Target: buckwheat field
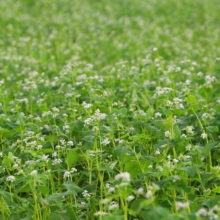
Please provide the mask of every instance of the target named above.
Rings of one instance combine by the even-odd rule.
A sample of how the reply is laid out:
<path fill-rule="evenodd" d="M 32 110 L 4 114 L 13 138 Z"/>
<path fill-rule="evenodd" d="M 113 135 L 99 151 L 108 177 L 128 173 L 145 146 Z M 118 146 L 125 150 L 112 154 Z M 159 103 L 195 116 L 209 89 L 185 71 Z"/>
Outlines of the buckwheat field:
<path fill-rule="evenodd" d="M 220 5 L 218 0 L 163 0 L 21 0 L 0 0 L 0 187 L 0 220 L 7 220 L 199 220 L 220 219 L 220 27 Z"/>

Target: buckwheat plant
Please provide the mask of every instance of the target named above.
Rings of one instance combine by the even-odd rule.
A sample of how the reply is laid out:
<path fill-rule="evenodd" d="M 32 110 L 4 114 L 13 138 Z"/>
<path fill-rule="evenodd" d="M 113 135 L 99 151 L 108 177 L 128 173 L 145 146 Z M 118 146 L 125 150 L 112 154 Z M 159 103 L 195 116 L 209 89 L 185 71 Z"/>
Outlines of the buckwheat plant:
<path fill-rule="evenodd" d="M 220 6 L 217 0 L 196 0 L 192 1 L 158 0 L 94 1 L 84 0 L 82 5 L 79 0 L 28 0 L 18 1 L 0 1 L 0 131 L 0 220 L 22 219 L 43 220 L 57 219 L 70 220 L 178 220 L 182 219 L 199 220 L 219 219 L 220 213 L 220 142 L 220 76 L 220 41 L 219 16 Z"/>

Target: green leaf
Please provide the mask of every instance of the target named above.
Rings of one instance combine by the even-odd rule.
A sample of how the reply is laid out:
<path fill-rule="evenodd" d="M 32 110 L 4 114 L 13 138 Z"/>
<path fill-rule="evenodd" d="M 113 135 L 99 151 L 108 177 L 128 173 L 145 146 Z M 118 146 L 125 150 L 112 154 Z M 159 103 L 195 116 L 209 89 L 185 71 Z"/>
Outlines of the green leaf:
<path fill-rule="evenodd" d="M 207 130 L 211 133 L 218 132 L 219 131 L 218 126 L 209 126 L 205 128 L 207 129 L 205 130 Z"/>
<path fill-rule="evenodd" d="M 147 135 L 143 133 L 141 134 L 140 134 L 129 137 L 129 140 L 137 141 L 142 139 L 146 139 L 147 137 Z"/>
<path fill-rule="evenodd" d="M 49 217 L 49 220 L 71 220 L 69 218 L 67 219 L 65 215 L 62 213 L 51 213 Z"/>
<path fill-rule="evenodd" d="M 57 203 L 61 203 L 59 202 L 64 199 L 62 198 L 66 195 L 63 193 L 56 193 L 52 195 L 49 195 L 46 199 L 46 200 L 51 201 L 53 201 Z"/>
<path fill-rule="evenodd" d="M 212 191 L 216 193 L 220 193 L 220 186 L 215 188 L 212 190 Z"/>
<path fill-rule="evenodd" d="M 128 211 L 130 214 L 131 215 L 135 217 L 137 216 L 136 212 L 134 210 L 130 209 L 128 209 Z"/>
<path fill-rule="evenodd" d="M 174 139 L 179 139 L 179 138 L 181 135 L 181 131 L 178 125 L 176 123 L 173 128 L 174 130 Z"/>
<path fill-rule="evenodd" d="M 154 113 L 154 109 L 151 107 L 146 111 L 146 115 L 145 118 L 147 121 L 151 119 L 152 119 Z"/>
<path fill-rule="evenodd" d="M 207 206 L 209 208 L 215 207 L 214 206 L 219 204 L 220 198 L 211 198 L 213 199 L 208 199 L 202 202 L 203 207 L 204 206 Z"/>
<path fill-rule="evenodd" d="M 196 104 L 196 100 L 197 101 L 195 96 L 190 94 L 186 99 L 186 100 L 188 103 L 193 105 Z"/>
<path fill-rule="evenodd" d="M 70 218 L 72 220 L 78 220 L 77 214 L 75 210 L 73 209 L 68 209 L 66 213 L 66 216 Z"/>
<path fill-rule="evenodd" d="M 134 156 L 126 156 L 123 161 L 123 162 L 125 165 L 125 171 L 129 172 L 132 178 L 133 178 L 142 173 L 142 171 L 148 171 L 149 169 L 148 167 L 151 163 L 151 161 L 147 159 L 143 160 L 140 160 L 138 163 L 137 160 Z"/>
<path fill-rule="evenodd" d="M 1 195 L 6 199 L 10 199 L 8 198 L 12 197 L 13 194 L 2 190 L 0 190 L 0 195 Z"/>
<path fill-rule="evenodd" d="M 149 219 L 155 220 L 159 219 L 161 220 L 165 220 L 169 219 L 170 211 L 167 209 L 159 206 L 151 210 L 148 214 Z"/>
<path fill-rule="evenodd" d="M 113 150 L 115 153 L 119 158 L 119 159 L 123 160 L 126 155 L 126 154 L 128 151 L 128 147 L 127 147 L 118 146 L 113 149 Z"/>
<path fill-rule="evenodd" d="M 78 152 L 74 150 L 75 151 L 72 151 L 68 153 L 66 158 L 66 162 L 69 167 L 75 166 L 78 161 L 80 157 Z"/>
<path fill-rule="evenodd" d="M 46 196 L 49 194 L 49 188 L 46 186 L 38 186 L 38 188 L 43 195 Z"/>
<path fill-rule="evenodd" d="M 4 156 L 2 163 L 3 166 L 9 168 L 11 168 L 11 160 L 7 157 L 9 156 Z"/>
<path fill-rule="evenodd" d="M 68 194 L 78 195 L 76 194 L 81 191 L 82 191 L 82 189 L 71 181 L 70 180 L 68 181 L 63 184 L 64 186 L 67 190 Z"/>
<path fill-rule="evenodd" d="M 138 96 L 136 90 L 133 90 L 132 95 L 132 101 L 135 102 L 138 100 Z"/>
<path fill-rule="evenodd" d="M 146 199 L 136 199 L 131 203 L 130 208 L 136 212 L 138 211 L 140 207 L 142 202 L 146 201 Z"/>
<path fill-rule="evenodd" d="M 219 143 L 215 141 L 213 142 L 209 142 L 209 143 L 205 145 L 203 153 L 204 156 L 208 156 L 210 151 L 212 150 L 214 146 L 218 144 Z"/>
<path fill-rule="evenodd" d="M 176 168 L 176 170 L 183 170 L 187 172 L 187 173 L 190 177 L 194 177 L 194 176 L 196 172 L 196 166 L 195 165 L 193 166 L 184 167 L 180 168 Z"/>

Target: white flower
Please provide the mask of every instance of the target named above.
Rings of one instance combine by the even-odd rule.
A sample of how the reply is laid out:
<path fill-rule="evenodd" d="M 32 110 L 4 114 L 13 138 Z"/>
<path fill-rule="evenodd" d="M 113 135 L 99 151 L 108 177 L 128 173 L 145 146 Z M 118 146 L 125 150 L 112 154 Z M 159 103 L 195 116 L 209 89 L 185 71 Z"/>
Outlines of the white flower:
<path fill-rule="evenodd" d="M 73 169 L 72 167 L 70 172 L 72 173 L 77 172 L 77 169 L 73 167 Z"/>
<path fill-rule="evenodd" d="M 148 190 L 146 194 L 146 198 L 148 198 L 148 199 L 152 197 L 153 196 L 153 192 L 150 190 Z"/>
<path fill-rule="evenodd" d="M 109 214 L 107 212 L 99 211 L 93 214 L 96 216 L 104 216 Z"/>
<path fill-rule="evenodd" d="M 63 178 L 67 178 L 71 177 L 71 172 L 67 171 L 66 170 L 63 176 Z"/>
<path fill-rule="evenodd" d="M 184 202 L 186 203 L 180 202 L 176 202 L 177 211 L 178 210 L 182 208 L 183 210 L 185 208 L 186 210 L 189 206 L 189 202 Z"/>
<path fill-rule="evenodd" d="M 41 145 L 37 145 L 36 148 L 38 150 L 42 149 L 43 146 Z"/>
<path fill-rule="evenodd" d="M 14 168 L 16 169 L 20 166 L 18 164 L 14 164 L 13 167 Z"/>
<path fill-rule="evenodd" d="M 161 118 L 162 114 L 158 112 L 156 112 L 154 116 L 156 117 L 154 118 Z"/>
<path fill-rule="evenodd" d="M 189 86 L 191 82 L 190 80 L 186 80 L 185 83 L 188 87 Z"/>
<path fill-rule="evenodd" d="M 8 182 L 14 182 L 15 181 L 15 177 L 11 175 L 7 177 L 6 180 Z"/>
<path fill-rule="evenodd" d="M 171 107 L 173 104 L 174 103 L 169 100 L 166 101 L 166 106 L 167 106 Z"/>
<path fill-rule="evenodd" d="M 89 198 L 91 196 L 88 192 L 87 190 L 84 190 L 82 194 L 84 196 L 82 197 Z"/>
<path fill-rule="evenodd" d="M 73 141 L 68 141 L 67 144 L 67 146 L 73 146 L 74 145 Z"/>
<path fill-rule="evenodd" d="M 180 137 L 184 139 L 187 138 L 186 134 L 181 134 L 181 136 Z"/>
<path fill-rule="evenodd" d="M 199 209 L 196 213 L 196 216 L 208 216 L 208 211 L 204 208 Z"/>
<path fill-rule="evenodd" d="M 108 198 L 104 198 L 106 199 L 103 199 L 99 202 L 102 204 L 106 204 L 110 202 L 112 200 Z"/>
<path fill-rule="evenodd" d="M 137 113 L 138 114 L 141 116 L 146 116 L 146 113 L 142 110 L 138 110 Z"/>
<path fill-rule="evenodd" d="M 55 153 L 52 153 L 52 157 L 56 157 L 57 156 L 57 152 L 53 152 Z"/>
<path fill-rule="evenodd" d="M 87 109 L 88 109 L 94 105 L 84 102 L 82 104 L 86 110 Z"/>
<path fill-rule="evenodd" d="M 128 182 L 122 182 L 118 185 L 116 185 L 116 189 L 118 187 L 124 187 L 128 186 Z"/>
<path fill-rule="evenodd" d="M 30 172 L 30 175 L 35 176 L 37 175 L 38 171 L 36 170 L 34 170 Z"/>
<path fill-rule="evenodd" d="M 202 72 L 198 72 L 197 75 L 198 76 L 200 77 L 204 75 L 203 74 Z"/>
<path fill-rule="evenodd" d="M 144 190 L 142 187 L 140 188 L 136 191 L 136 194 L 139 195 L 143 194 Z"/>
<path fill-rule="evenodd" d="M 206 81 L 205 83 L 207 86 L 212 85 L 210 84 L 216 80 L 216 77 L 214 76 L 207 75 L 205 78 L 205 82 Z"/>
<path fill-rule="evenodd" d="M 186 129 L 187 133 L 192 134 L 195 132 L 193 131 L 194 127 L 192 126 L 187 126 Z"/>
<path fill-rule="evenodd" d="M 110 142 L 111 141 L 107 138 L 105 139 L 101 142 L 101 145 L 105 146 L 109 144 Z"/>
<path fill-rule="evenodd" d="M 47 162 L 49 161 L 48 156 L 50 155 L 42 155 L 42 156 L 41 160 Z"/>
<path fill-rule="evenodd" d="M 208 113 L 203 113 L 202 118 L 203 121 L 209 118 L 210 118 L 210 114 Z"/>
<path fill-rule="evenodd" d="M 167 131 L 164 133 L 165 137 L 169 138 L 171 134 L 171 132 L 169 131 Z"/>
<path fill-rule="evenodd" d="M 88 118 L 84 120 L 84 126 L 89 125 L 93 122 L 93 119 L 92 118 Z"/>
<path fill-rule="evenodd" d="M 158 87 L 157 86 L 156 91 L 154 95 L 155 99 L 157 96 L 161 96 L 169 93 L 172 91 L 172 88 L 165 87 L 161 88 L 163 87 Z"/>
<path fill-rule="evenodd" d="M 58 158 L 57 158 L 53 160 L 52 165 L 54 165 L 62 163 L 62 160 Z"/>
<path fill-rule="evenodd" d="M 207 138 L 207 134 L 206 133 L 202 133 L 201 136 L 202 139 L 206 139 Z"/>
<path fill-rule="evenodd" d="M 115 180 L 119 181 L 118 180 L 126 181 L 130 181 L 130 174 L 128 172 L 124 172 L 124 173 L 117 174 L 115 177 Z"/>
<path fill-rule="evenodd" d="M 131 195 L 127 197 L 127 201 L 129 202 L 133 200 L 135 197 L 132 195 Z"/>
<path fill-rule="evenodd" d="M 189 146 L 188 144 L 185 148 L 186 151 L 190 151 L 192 147 L 190 143 Z"/>
<path fill-rule="evenodd" d="M 4 84 L 4 80 L 0 80 L 0 86 Z"/>
<path fill-rule="evenodd" d="M 92 130 L 93 131 L 98 131 L 99 129 L 99 127 L 98 126 L 94 126 Z"/>
<path fill-rule="evenodd" d="M 119 208 L 119 205 L 115 202 L 114 201 L 112 202 L 111 203 L 108 208 L 110 211 L 115 209 Z"/>
<path fill-rule="evenodd" d="M 113 187 L 109 187 L 108 190 L 108 194 L 109 194 L 115 191 L 115 188 Z"/>
<path fill-rule="evenodd" d="M 163 172 L 164 169 L 162 168 L 164 167 L 158 166 L 157 169 L 161 172 Z"/>
<path fill-rule="evenodd" d="M 107 115 L 104 113 L 100 113 L 100 111 L 98 108 L 95 112 L 94 118 L 97 120 L 101 120 L 105 119 Z"/>
<path fill-rule="evenodd" d="M 160 155 L 160 151 L 158 150 L 156 150 L 154 154 L 156 155 Z"/>
<path fill-rule="evenodd" d="M 56 148 L 58 150 L 62 148 L 60 145 L 56 145 L 55 149 Z"/>

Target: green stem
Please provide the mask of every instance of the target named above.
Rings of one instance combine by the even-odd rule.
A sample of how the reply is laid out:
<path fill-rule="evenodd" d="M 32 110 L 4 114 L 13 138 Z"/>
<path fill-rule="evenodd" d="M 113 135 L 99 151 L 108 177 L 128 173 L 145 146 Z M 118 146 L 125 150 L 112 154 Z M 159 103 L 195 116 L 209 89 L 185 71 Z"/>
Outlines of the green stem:
<path fill-rule="evenodd" d="M 200 119 L 199 118 L 197 114 L 193 108 L 192 106 L 191 108 L 196 117 L 199 124 L 199 126 L 203 133 L 206 133 L 204 128 L 202 124 Z M 207 160 L 208 164 L 208 170 L 210 173 L 212 166 L 212 158 L 210 150 L 209 153 Z M 209 140 L 208 142 L 208 137 L 206 137 L 206 144 L 208 144 Z"/>

